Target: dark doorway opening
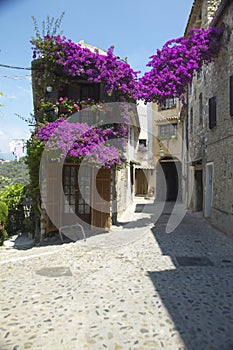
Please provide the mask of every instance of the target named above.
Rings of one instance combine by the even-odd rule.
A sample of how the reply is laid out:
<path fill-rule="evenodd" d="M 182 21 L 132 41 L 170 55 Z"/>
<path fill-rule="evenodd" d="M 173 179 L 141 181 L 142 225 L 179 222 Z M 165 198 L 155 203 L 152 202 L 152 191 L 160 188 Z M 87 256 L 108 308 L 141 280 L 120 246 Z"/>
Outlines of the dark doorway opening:
<path fill-rule="evenodd" d="M 203 187 L 202 174 L 202 170 L 195 170 L 194 176 L 195 180 L 195 184 L 196 200 L 195 211 L 202 211 L 203 209 Z"/>
<path fill-rule="evenodd" d="M 156 185 L 157 191 L 157 200 L 176 201 L 177 199 L 181 200 L 181 162 L 175 159 L 168 157 L 164 157 L 166 158 L 161 159 L 158 167 L 157 174 L 157 187 Z"/>

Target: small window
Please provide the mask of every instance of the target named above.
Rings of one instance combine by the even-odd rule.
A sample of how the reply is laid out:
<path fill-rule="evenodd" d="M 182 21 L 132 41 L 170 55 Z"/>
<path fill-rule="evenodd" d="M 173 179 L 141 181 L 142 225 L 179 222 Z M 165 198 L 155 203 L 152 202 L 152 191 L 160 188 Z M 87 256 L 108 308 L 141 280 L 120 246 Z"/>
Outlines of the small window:
<path fill-rule="evenodd" d="M 165 138 L 169 136 L 176 135 L 177 135 L 177 124 L 167 124 L 163 125 L 160 125 L 159 128 L 159 133 L 161 138 Z"/>
<path fill-rule="evenodd" d="M 168 109 L 172 108 L 176 106 L 176 98 L 168 98 L 170 99 L 166 99 L 165 103 L 161 105 L 161 108 L 164 109 Z"/>
<path fill-rule="evenodd" d="M 190 110 L 190 133 L 194 132 L 193 131 L 193 106 Z"/>
<path fill-rule="evenodd" d="M 188 86 L 188 94 L 191 95 L 192 95 L 192 84 L 191 82 Z"/>
<path fill-rule="evenodd" d="M 199 79 L 197 80 L 202 79 L 203 73 L 202 74 L 202 69 L 200 69 L 197 73 L 197 79 Z"/>
<path fill-rule="evenodd" d="M 231 76 L 230 77 L 230 116 L 233 116 L 233 75 Z"/>
<path fill-rule="evenodd" d="M 217 118 L 217 107 L 216 96 L 215 96 L 209 99 L 209 128 L 211 129 L 215 127 L 216 127 L 217 123 L 216 116 Z"/>
<path fill-rule="evenodd" d="M 198 18 L 200 22 L 202 19 L 202 11 L 200 10 Z"/>
<path fill-rule="evenodd" d="M 145 139 L 139 139 L 139 146 L 143 146 L 146 147 L 147 145 L 147 140 Z"/>

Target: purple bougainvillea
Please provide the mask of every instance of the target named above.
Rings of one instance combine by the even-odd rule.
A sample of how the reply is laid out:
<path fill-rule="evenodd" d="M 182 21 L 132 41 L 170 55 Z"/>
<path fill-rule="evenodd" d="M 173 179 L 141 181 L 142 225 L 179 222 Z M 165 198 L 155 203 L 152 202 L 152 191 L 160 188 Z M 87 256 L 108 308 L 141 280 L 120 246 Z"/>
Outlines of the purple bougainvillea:
<path fill-rule="evenodd" d="M 53 158 L 55 154 L 56 159 L 64 159 L 67 157 L 74 157 L 80 159 L 78 160 L 88 159 L 88 162 L 108 167 L 121 162 L 121 152 L 120 148 L 110 144 L 109 141 L 113 138 L 117 138 L 121 137 L 111 128 L 103 129 L 89 126 L 83 123 L 73 123 L 63 119 L 57 121 L 48 123 L 47 125 L 40 127 L 34 137 L 42 140 L 45 144 L 45 151 Z"/>
<path fill-rule="evenodd" d="M 61 36 L 45 36 L 43 40 L 35 40 L 32 42 L 33 46 L 33 58 L 42 57 L 54 67 L 54 64 L 60 65 L 66 75 L 85 78 L 90 82 L 103 83 L 107 93 L 111 93 L 115 90 L 123 96 L 132 97 L 136 100 L 141 99 L 147 101 L 154 101 L 163 102 L 166 98 L 175 97 L 181 97 L 189 83 L 191 82 L 194 72 L 200 69 L 203 63 L 209 63 L 213 58 L 219 43 L 219 39 L 222 31 L 217 28 L 213 28 L 205 29 L 201 28 L 199 29 L 191 29 L 187 38 L 182 37 L 170 40 L 165 44 L 161 50 L 157 50 L 156 55 L 151 56 L 147 66 L 151 67 L 151 70 L 138 79 L 138 74 L 132 69 L 128 63 L 115 56 L 112 47 L 107 50 L 106 55 L 102 55 L 97 52 L 93 52 Z"/>
<path fill-rule="evenodd" d="M 211 62 L 216 54 L 219 44 L 219 40 L 222 30 L 217 28 L 201 29 L 191 29 L 187 38 L 182 37 L 168 41 L 163 47 L 162 50 L 157 50 L 156 55 L 150 56 L 150 62 L 146 65 L 152 68 L 151 70 L 143 75 L 138 82 L 138 97 L 147 101 L 156 101 L 163 102 L 168 98 L 176 97 L 180 98 L 184 93 L 188 85 L 192 80 L 194 72 L 200 70 L 203 64 Z"/>
<path fill-rule="evenodd" d="M 211 62 L 216 54 L 222 30 L 215 28 L 207 29 L 191 29 L 188 36 L 168 41 L 155 55 L 151 56 L 148 66 L 152 69 L 140 78 L 128 63 L 115 56 L 111 46 L 104 55 L 94 52 L 60 36 L 46 36 L 42 39 L 32 40 L 33 48 L 33 58 L 42 57 L 46 64 L 46 69 L 55 72 L 57 66 L 62 68 L 64 75 L 85 79 L 90 82 L 101 83 L 108 94 L 116 92 L 128 101 L 142 99 L 146 102 L 154 101 L 162 103 L 168 98 L 176 97 L 181 98 L 196 71 L 200 70 L 203 64 Z M 46 143 L 46 151 L 56 150 L 58 157 L 75 157 L 81 160 L 88 159 L 94 163 L 101 164 L 107 167 L 120 162 L 122 154 L 121 149 L 108 143 L 111 138 L 127 138 L 130 115 L 126 110 L 122 115 L 122 125 L 118 127 L 117 132 L 110 128 L 106 129 L 94 127 L 79 123 L 71 123 L 63 119 L 55 121 L 37 129 L 35 137 Z M 63 99 L 59 104 L 69 103 L 68 99 Z"/>

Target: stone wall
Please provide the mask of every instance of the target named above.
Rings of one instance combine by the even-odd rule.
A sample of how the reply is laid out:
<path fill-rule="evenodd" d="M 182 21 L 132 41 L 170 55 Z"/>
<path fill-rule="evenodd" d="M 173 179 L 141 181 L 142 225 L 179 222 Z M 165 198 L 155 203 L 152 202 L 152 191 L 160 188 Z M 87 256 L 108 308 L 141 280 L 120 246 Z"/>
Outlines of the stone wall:
<path fill-rule="evenodd" d="M 189 153 L 191 160 L 195 166 L 195 161 L 200 157 L 203 174 L 203 208 L 206 208 L 207 197 L 206 174 L 206 165 L 213 164 L 213 192 L 211 210 L 211 214 L 207 216 L 211 223 L 227 233 L 232 233 L 233 217 L 233 130 L 233 119 L 230 115 L 229 107 L 230 103 L 229 98 L 229 90 L 230 76 L 233 75 L 233 3 L 229 1 L 223 12 L 222 16 L 217 24 L 218 27 L 225 28 L 221 42 L 221 47 L 214 62 L 203 68 L 202 76 L 196 75 L 193 79 L 191 93 L 189 92 L 188 114 L 189 132 Z M 202 1 L 202 27 L 206 27 L 209 23 L 215 13 L 220 1 Z M 209 99 L 216 95 L 217 103 L 217 126 L 209 130 Z M 202 94 L 202 117 L 200 114 L 200 94 Z M 189 166 L 189 175 L 192 176 L 195 168 L 191 170 Z M 191 202 L 195 202 L 198 198 L 193 198 Z M 191 194 L 195 197 L 195 191 Z"/>
<path fill-rule="evenodd" d="M 129 204 L 129 201 L 127 193 L 128 188 L 129 176 L 129 167 L 124 167 L 123 169 L 119 170 L 116 171 L 116 198 L 117 216 L 117 220 L 123 214 Z"/>
<path fill-rule="evenodd" d="M 209 93 L 209 97 L 217 96 L 217 127 L 208 131 L 208 137 L 206 153 L 207 153 L 207 162 L 214 162 L 214 168 L 213 199 L 210 221 L 221 229 L 228 233 L 233 234 L 233 146 L 233 117 L 230 116 L 230 103 L 229 99 L 230 83 L 230 76 L 233 75 L 233 19 L 232 15 L 233 11 L 233 2 L 226 9 L 222 17 L 221 21 L 218 25 L 225 28 L 221 44 L 221 49 L 216 59 L 209 68 L 206 86 Z"/>

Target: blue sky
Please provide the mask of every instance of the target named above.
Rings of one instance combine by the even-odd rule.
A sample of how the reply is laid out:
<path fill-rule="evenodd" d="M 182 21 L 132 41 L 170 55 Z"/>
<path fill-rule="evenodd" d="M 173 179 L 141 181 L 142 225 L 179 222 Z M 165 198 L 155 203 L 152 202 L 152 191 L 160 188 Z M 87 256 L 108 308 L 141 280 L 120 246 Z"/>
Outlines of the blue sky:
<path fill-rule="evenodd" d="M 133 69 L 145 71 L 148 58 L 168 40 L 183 35 L 192 5 L 193 0 L 168 0 L 164 1 L 158 0 L 119 0 L 115 1 L 99 0 L 82 1 L 78 0 L 0 0 L 0 31 L 1 35 L 0 46 L 0 64 L 21 67 L 30 67 L 32 54 L 30 39 L 35 34 L 32 16 L 36 18 L 39 25 L 47 16 L 59 18 L 62 12 L 65 12 L 60 29 L 66 37 L 76 42 L 82 39 L 89 43 L 104 49 L 114 45 L 116 54 L 123 58 L 127 57 Z M 31 130 L 24 121 L 15 115 L 20 115 L 24 118 L 29 118 L 33 112 L 30 71 L 26 70 L 10 69 L 0 67 L 0 90 L 4 95 L 0 97 L 0 101 L 3 105 L 0 109 L 0 158 L 2 153 L 9 152 L 8 144 L 13 139 L 29 139 Z"/>

